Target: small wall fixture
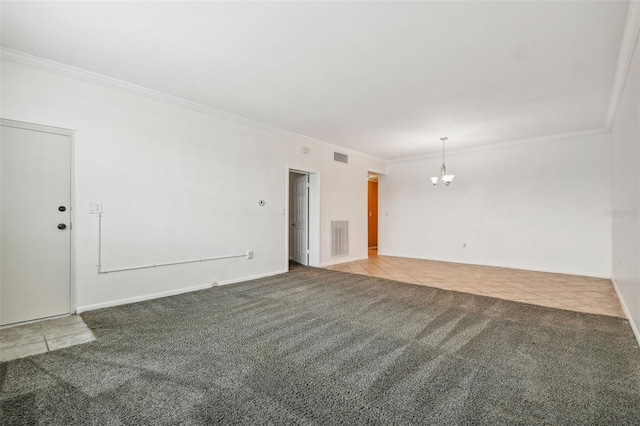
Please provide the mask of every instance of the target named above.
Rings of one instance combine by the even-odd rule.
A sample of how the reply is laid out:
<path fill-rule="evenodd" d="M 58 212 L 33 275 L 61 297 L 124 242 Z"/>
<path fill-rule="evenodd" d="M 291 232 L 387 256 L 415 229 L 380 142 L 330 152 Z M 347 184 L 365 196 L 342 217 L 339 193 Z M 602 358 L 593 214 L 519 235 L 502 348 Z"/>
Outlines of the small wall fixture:
<path fill-rule="evenodd" d="M 439 139 L 442 141 L 443 149 L 443 160 L 442 165 L 440 171 L 440 176 L 431 177 L 431 181 L 434 186 L 438 184 L 440 181 L 444 182 L 446 186 L 449 186 L 453 179 L 454 179 L 455 175 L 446 173 L 445 158 L 445 150 L 444 146 L 445 142 L 448 138 L 447 137 L 443 137 Z"/>

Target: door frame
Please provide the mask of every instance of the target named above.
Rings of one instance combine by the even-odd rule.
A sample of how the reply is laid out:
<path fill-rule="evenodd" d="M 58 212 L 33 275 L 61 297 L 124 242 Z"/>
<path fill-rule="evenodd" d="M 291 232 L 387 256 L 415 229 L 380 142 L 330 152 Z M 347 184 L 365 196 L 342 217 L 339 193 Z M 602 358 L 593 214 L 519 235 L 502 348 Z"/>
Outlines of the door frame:
<path fill-rule="evenodd" d="M 284 212 L 286 211 L 285 217 L 286 221 L 285 232 L 285 245 L 284 250 L 285 256 L 285 270 L 289 271 L 290 239 L 290 213 L 289 204 L 291 187 L 289 177 L 290 172 L 309 175 L 308 209 L 307 213 L 308 217 L 308 233 L 307 244 L 309 249 L 308 262 L 308 266 L 319 267 L 320 263 L 320 174 L 316 171 L 308 170 L 303 167 L 295 167 L 286 165 L 286 189 L 285 193 L 286 199 Z"/>
<path fill-rule="evenodd" d="M 73 227 L 76 222 L 75 219 L 76 173 L 76 157 L 75 130 L 68 129 L 32 123 L 0 118 L 0 126 L 16 128 L 24 130 L 67 136 L 70 138 L 70 176 L 71 180 L 70 185 L 70 230 L 71 234 L 70 241 L 70 256 L 69 275 L 70 279 L 69 288 L 69 300 L 70 314 L 75 314 L 77 305 L 76 270 L 76 261 L 75 250 L 76 242 L 75 231 Z"/>
<path fill-rule="evenodd" d="M 378 210 L 377 233 L 377 253 L 380 254 L 381 240 L 381 226 L 382 222 L 381 217 L 381 211 L 380 207 L 381 205 L 380 188 L 382 187 L 381 182 L 383 182 L 387 173 L 382 171 L 378 171 L 374 169 L 368 169 L 367 174 L 373 173 L 377 175 L 378 179 L 377 181 L 378 185 Z M 367 204 L 368 202 L 368 177 L 367 179 L 367 186 L 366 184 L 365 189 L 367 196 Z M 368 224 L 368 203 L 367 205 L 367 226 Z M 388 212 L 384 212 L 382 216 L 388 216 Z M 367 250 L 368 248 L 368 231 L 367 233 Z"/>

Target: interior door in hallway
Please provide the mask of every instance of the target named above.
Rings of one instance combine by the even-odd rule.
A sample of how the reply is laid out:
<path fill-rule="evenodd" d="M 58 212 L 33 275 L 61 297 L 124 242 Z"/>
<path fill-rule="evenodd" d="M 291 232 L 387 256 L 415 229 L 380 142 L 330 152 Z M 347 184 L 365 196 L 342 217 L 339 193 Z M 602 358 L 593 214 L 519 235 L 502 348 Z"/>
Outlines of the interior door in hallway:
<path fill-rule="evenodd" d="M 303 265 L 308 265 L 308 228 L 309 178 L 308 174 L 291 173 L 290 186 L 292 192 L 291 199 L 291 209 L 290 216 L 291 218 L 292 246 L 291 252 L 293 261 Z"/>
<path fill-rule="evenodd" d="M 368 247 L 370 248 L 377 247 L 378 243 L 378 182 L 369 180 L 368 183 Z"/>
<path fill-rule="evenodd" d="M 4 120 L 1 127 L 0 150 L 1 223 L 0 232 L 0 324 L 4 325 L 70 313 L 71 263 L 71 136 L 26 129 L 9 125 Z"/>

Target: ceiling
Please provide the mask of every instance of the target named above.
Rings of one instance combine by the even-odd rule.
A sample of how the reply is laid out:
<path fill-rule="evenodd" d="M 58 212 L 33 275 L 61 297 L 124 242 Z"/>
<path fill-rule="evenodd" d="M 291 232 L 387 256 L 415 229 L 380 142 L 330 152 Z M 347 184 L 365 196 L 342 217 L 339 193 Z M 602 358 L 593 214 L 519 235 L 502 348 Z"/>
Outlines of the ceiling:
<path fill-rule="evenodd" d="M 604 127 L 629 2 L 616 1 L 526 2 L 143 2 L 48 2 L 2 2 L 2 46 L 115 78 L 267 124 L 387 159 L 397 159 L 440 151 L 440 136 L 448 136 L 450 149 L 539 137 Z"/>

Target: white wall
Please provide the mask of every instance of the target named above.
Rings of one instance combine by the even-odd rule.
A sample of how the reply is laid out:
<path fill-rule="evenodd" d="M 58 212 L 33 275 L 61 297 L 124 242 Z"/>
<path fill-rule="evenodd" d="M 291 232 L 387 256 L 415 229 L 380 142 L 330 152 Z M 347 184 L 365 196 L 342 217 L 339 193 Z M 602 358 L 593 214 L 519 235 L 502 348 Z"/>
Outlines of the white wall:
<path fill-rule="evenodd" d="M 350 259 L 367 257 L 367 170 L 385 170 L 381 162 L 351 153 L 349 166 L 333 162 L 333 148 L 325 144 L 285 137 L 112 88 L 7 61 L 2 61 L 2 117 L 10 119 L 76 130 L 76 220 L 74 227 L 76 241 L 77 293 L 79 307 L 93 307 L 164 292 L 175 292 L 216 281 L 227 282 L 284 271 L 287 265 L 286 240 L 287 220 L 282 211 L 289 206 L 286 188 L 288 167 L 316 172 L 320 187 L 320 263 L 331 263 L 329 247 L 330 220 L 347 219 L 351 222 Z M 99 275 L 96 271 L 97 243 L 97 217 L 88 214 L 89 202 L 102 202 L 104 206 L 103 243 L 103 267 L 108 269 L 240 253 L 250 249 L 255 253 L 253 261 L 242 258 Z M 266 199 L 266 206 L 258 207 L 258 199 Z M 310 148 L 308 155 L 301 152 L 302 145 Z"/>
<path fill-rule="evenodd" d="M 604 133 L 593 135 L 531 143 L 504 144 L 447 154 L 447 172 L 457 175 L 450 187 L 431 185 L 429 177 L 438 174 L 442 160 L 439 156 L 389 164 L 386 176 L 381 176 L 379 181 L 380 213 L 379 253 L 387 255 L 400 256 L 593 276 L 610 277 L 611 222 L 605 213 L 611 204 L 610 135 Z M 455 141 L 450 141 L 448 148 L 455 148 Z"/>
<path fill-rule="evenodd" d="M 612 128 L 613 171 L 612 232 L 612 276 L 628 315 L 633 323 L 639 340 L 640 320 L 640 226 L 637 214 L 640 207 L 640 53 L 636 44 L 627 78 Z"/>

